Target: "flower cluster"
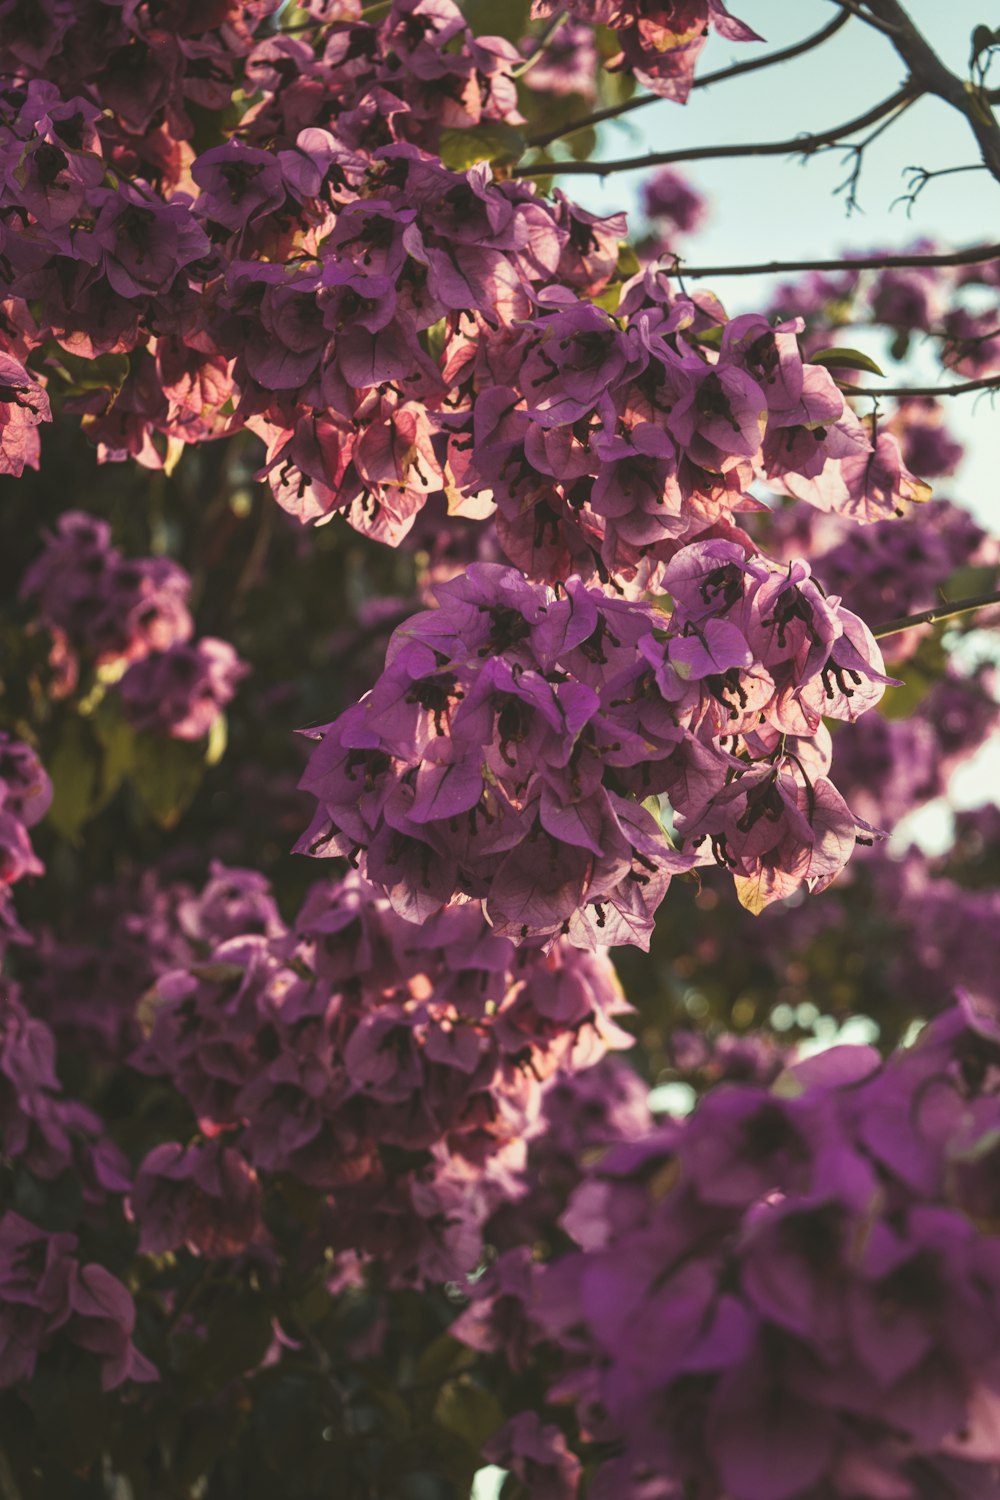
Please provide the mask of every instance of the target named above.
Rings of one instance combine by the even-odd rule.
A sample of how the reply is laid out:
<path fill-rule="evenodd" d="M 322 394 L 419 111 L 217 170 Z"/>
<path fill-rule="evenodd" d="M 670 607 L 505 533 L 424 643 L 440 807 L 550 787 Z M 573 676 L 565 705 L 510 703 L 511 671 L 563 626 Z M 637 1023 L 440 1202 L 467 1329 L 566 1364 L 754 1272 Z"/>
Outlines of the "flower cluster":
<path fill-rule="evenodd" d="M 802 362 L 797 320 L 775 326 L 753 313 L 729 320 L 713 298 L 696 301 L 672 293 L 662 268 L 653 263 L 624 286 L 615 316 L 593 303 L 557 301 L 522 327 L 505 360 L 490 359 L 491 385 L 476 401 L 469 469 L 479 491 L 489 488 L 497 507 L 497 534 L 508 556 L 530 576 L 562 581 L 572 570 L 634 589 L 656 587 L 675 548 L 736 513 L 760 508 L 748 491 L 756 479 L 809 500 L 814 506 L 867 522 L 895 514 L 928 492 L 905 468 L 894 436 L 880 431 L 874 443 L 824 367 Z"/>
<path fill-rule="evenodd" d="M 64 692 L 74 690 L 82 657 L 90 666 L 125 669 L 116 682 L 125 712 L 133 728 L 193 741 L 208 733 L 248 669 L 228 643 L 208 636 L 192 641 L 194 625 L 188 608 L 191 580 L 182 567 L 165 557 L 129 559 L 111 544 L 110 526 L 92 516 L 72 510 L 63 513 L 40 554 L 24 576 L 20 593 L 34 602 L 40 620 L 54 637 L 53 661 L 59 668 Z"/>
<path fill-rule="evenodd" d="M 22 62 L 26 80 L 0 94 L 7 167 L 2 208 L 24 224 L 5 251 L 12 291 L 10 357 L 72 381 L 64 405 L 79 412 L 103 460 L 132 457 L 154 468 L 174 461 L 183 446 L 248 428 L 267 444 L 264 471 L 280 504 L 306 522 L 341 513 L 360 531 L 398 545 L 431 495 L 447 497 L 450 515 L 496 516 L 500 546 L 531 577 L 560 582 L 574 572 L 642 590 L 680 542 L 756 503 L 747 491 L 759 477 L 863 521 L 890 515 L 924 494 L 888 431 L 873 437 L 848 408 L 828 370 L 802 362 L 796 321 L 773 327 L 761 316 L 728 319 L 713 298 L 679 296 L 656 264 L 622 287 L 617 277 L 624 216 L 594 217 L 557 192 L 547 200 L 522 178 L 497 180 L 485 162 L 457 171 L 439 157 L 444 133 L 516 123 L 516 48 L 497 37 L 474 37 L 453 0 L 395 0 L 384 20 L 317 23 L 316 34 L 260 39 L 246 58 L 247 80 L 262 93 L 232 138 L 189 161 L 167 190 L 118 169 L 116 127 L 87 96 L 66 96 Z M 640 8 L 600 2 L 626 47 L 645 49 L 680 96 L 710 21 L 730 37 L 752 35 L 715 0 Z M 36 462 L 34 421 L 45 415 L 43 389 L 20 362 L 12 378 L 7 444 L 16 463 Z M 241 39 L 264 7 L 230 7 L 222 33 Z M 75 388 L 66 360 L 97 359 L 97 375 Z M 57 45 L 46 22 L 46 60 Z"/>
<path fill-rule="evenodd" d="M 909 812 L 936 797 L 946 796 L 953 771 L 965 760 L 1000 731 L 1000 680 L 996 671 L 986 668 L 967 678 L 950 666 L 929 690 L 920 714 L 905 719 L 887 719 L 874 713 L 838 746 L 838 777 L 861 816 L 881 816 L 891 826 Z"/>
<path fill-rule="evenodd" d="M 11 1210 L 0 1217 L 0 1388 L 31 1382 L 39 1359 L 55 1349 L 63 1358 L 68 1351 L 97 1362 L 102 1387 L 106 1392 L 128 1381 L 145 1382 L 157 1379 L 157 1371 L 132 1343 L 136 1312 L 131 1296 L 119 1280 L 98 1263 L 81 1263 L 77 1253 L 77 1236 L 65 1232 L 49 1233 Z"/>
<path fill-rule="evenodd" d="M 631 0 L 571 0 L 570 12 L 586 22 L 612 27 L 623 51 L 608 64 L 611 69 L 628 69 L 638 81 L 663 97 L 685 102 L 692 84 L 696 62 L 711 28 L 730 41 L 760 41 L 760 37 L 745 23 L 732 16 L 720 0 Z M 560 8 L 556 0 L 533 0 L 533 16 L 549 16 Z"/>
<path fill-rule="evenodd" d="M 168 1077 L 188 1104 L 205 1140 L 158 1147 L 140 1164 L 130 1204 L 145 1248 L 163 1251 L 185 1243 L 203 1253 L 232 1254 L 259 1234 L 257 1172 L 290 1178 L 333 1197 L 325 1232 L 344 1250 L 374 1253 L 401 1273 L 446 1277 L 474 1266 L 481 1247 L 477 1226 L 509 1191 L 524 1152 L 524 1137 L 538 1127 L 542 1082 L 563 1070 L 584 1067 L 631 1041 L 613 1019 L 627 1008 L 607 959 L 561 943 L 548 953 L 515 946 L 492 932 L 472 905 L 441 912 L 416 930 L 355 876 L 335 886 L 315 886 L 289 932 L 268 920 L 268 931 L 212 940 L 204 956 L 162 973 L 144 1006 L 149 1028 L 133 1059 L 142 1072 Z M 214 885 L 237 888 L 239 872 L 218 872 Z"/>
<path fill-rule="evenodd" d="M 947 500 L 934 499 L 907 517 L 877 522 L 861 532 L 840 517 L 820 514 L 807 505 L 792 505 L 773 514 L 767 525 L 768 549 L 776 558 L 787 561 L 805 554 L 829 591 L 839 595 L 874 628 L 937 606 L 950 577 L 959 570 L 972 567 L 996 572 L 1000 567 L 1000 541 L 988 535 L 965 510 Z M 894 663 L 908 659 L 928 635 L 931 627 L 918 625 L 892 635 L 890 646 Z"/>
<path fill-rule="evenodd" d="M 733 540 L 694 543 L 678 552 L 663 576 L 675 604 L 670 617 L 648 605 L 618 600 L 571 579 L 563 593 L 528 583 L 515 570 L 481 563 L 437 590 L 441 607 L 415 617 L 393 634 L 383 676 L 365 699 L 325 729 L 302 783 L 319 799 L 318 815 L 298 846 L 305 852 L 363 858 L 364 870 L 404 917 L 419 923 L 451 901 L 482 901 L 494 930 L 519 940 L 565 935 L 582 946 L 648 941 L 654 913 L 674 875 L 712 858 L 733 872 L 743 900 L 756 909 L 806 883 L 813 889 L 826 886 L 851 855 L 860 826 L 828 779 L 830 743 L 823 716 L 853 720 L 880 700 L 887 682 L 877 645 L 860 620 L 823 595 L 803 562 L 782 570 Z M 681 851 L 674 850 L 645 798 L 668 798 Z"/>
<path fill-rule="evenodd" d="M 530 1273 L 520 1303 L 551 1344 L 559 1394 L 573 1396 L 590 1439 L 625 1446 L 594 1478 L 591 1494 L 620 1497 L 674 1494 L 678 1485 L 715 1500 L 817 1500 L 821 1496 L 986 1494 L 998 1455 L 996 1341 L 1000 1331 L 1000 1248 L 995 1238 L 1000 1039 L 994 1016 L 964 1000 L 884 1065 L 870 1047 L 841 1047 L 786 1069 L 772 1088 L 734 1083 L 712 1090 L 690 1117 L 611 1150 L 585 1175 L 560 1223 L 580 1248 Z"/>
<path fill-rule="evenodd" d="M 101 1068 L 120 1067 L 141 1041 L 139 998 L 150 991 L 162 974 L 195 963 L 223 941 L 239 936 L 277 937 L 287 932 L 264 876 L 252 870 L 228 867 L 213 859 L 208 877 L 200 889 L 184 881 L 157 877 L 155 870 L 138 873 L 127 866 L 116 883 L 90 891 L 59 929 L 43 928 L 23 964 L 25 992 L 30 995 L 32 1012 L 50 1026 L 62 1051 L 96 1060 Z"/>
<path fill-rule="evenodd" d="M 279 8 L 279 0 L 212 0 L 204 5 L 188 0 L 171 0 L 151 5 L 132 0 L 42 0 L 37 8 L 8 3 L 0 16 L 0 50 L 6 74 L 48 81 L 70 99 L 75 95 L 110 112 L 105 128 L 114 134 L 116 167 L 127 172 L 138 161 L 143 169 L 170 178 L 181 173 L 185 145 L 195 133 L 189 108 L 224 109 L 241 79 L 241 63 L 251 51 L 259 24 Z M 52 199 L 64 200 L 67 194 L 54 165 L 42 135 L 31 154 L 41 151 L 40 173 L 48 173 Z"/>
<path fill-rule="evenodd" d="M 48 1025 L 28 1012 L 15 991 L 0 993 L 0 1131 L 5 1159 L 19 1163 L 37 1179 L 52 1181 L 72 1171 L 81 1185 L 85 1203 L 102 1206 L 109 1194 L 123 1194 L 128 1188 L 128 1165 L 119 1149 L 103 1135 L 101 1121 L 94 1111 L 75 1100 L 65 1098 L 55 1071 L 56 1041 Z"/>

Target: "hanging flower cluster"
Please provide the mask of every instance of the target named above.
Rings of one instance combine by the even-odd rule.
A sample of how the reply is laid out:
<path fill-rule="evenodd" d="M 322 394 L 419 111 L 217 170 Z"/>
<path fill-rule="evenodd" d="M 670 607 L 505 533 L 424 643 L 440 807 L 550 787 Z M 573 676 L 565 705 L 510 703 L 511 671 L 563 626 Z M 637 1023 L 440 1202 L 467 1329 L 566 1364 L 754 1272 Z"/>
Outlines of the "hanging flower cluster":
<path fill-rule="evenodd" d="M 742 900 L 758 909 L 803 884 L 820 889 L 844 866 L 864 831 L 828 779 L 830 744 L 823 717 L 853 720 L 880 700 L 887 679 L 877 645 L 860 619 L 823 595 L 803 562 L 781 569 L 732 540 L 695 543 L 678 551 L 663 577 L 675 604 L 669 617 L 650 605 L 622 601 L 571 579 L 563 593 L 525 582 L 516 570 L 482 563 L 437 590 L 441 607 L 417 616 L 393 634 L 383 675 L 367 697 L 326 729 L 302 783 L 320 801 L 317 816 L 300 849 L 364 860 L 364 872 L 408 919 L 419 922 L 452 900 L 481 900 L 495 930 L 519 940 L 565 934 L 582 946 L 648 941 L 653 917 L 672 876 L 712 857 L 734 873 Z M 667 797 L 681 848 L 675 851 L 645 799 Z"/>

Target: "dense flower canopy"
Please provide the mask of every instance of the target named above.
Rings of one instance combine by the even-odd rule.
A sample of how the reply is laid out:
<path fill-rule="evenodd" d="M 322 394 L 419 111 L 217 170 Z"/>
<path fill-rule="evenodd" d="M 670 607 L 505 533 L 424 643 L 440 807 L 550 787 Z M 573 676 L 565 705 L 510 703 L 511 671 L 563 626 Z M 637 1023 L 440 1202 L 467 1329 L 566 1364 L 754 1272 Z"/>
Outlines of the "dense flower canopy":
<path fill-rule="evenodd" d="M 714 35 L 735 46 L 761 39 L 718 0 L 302 0 L 0 0 L 0 1263 L 0 1492 L 28 1500 L 348 1499 L 467 1500 L 477 1469 L 497 1466 L 509 1500 L 986 1500 L 1000 1495 L 1000 1007 L 995 968 L 1000 822 L 995 809 L 956 817 L 944 853 L 926 856 L 907 831 L 1000 727 L 996 645 L 989 638 L 1000 545 L 947 490 L 964 454 L 934 394 L 857 384 L 881 369 L 847 341 L 858 327 L 902 360 L 916 340 L 962 383 L 1000 382 L 996 248 L 955 257 L 930 244 L 777 283 L 769 307 L 733 313 L 677 259 L 708 211 L 697 186 L 661 158 L 642 184 L 639 234 L 621 212 L 591 213 L 551 180 L 592 151 L 594 126 L 651 96 L 683 104 Z M 944 635 L 941 598 L 970 601 Z"/>

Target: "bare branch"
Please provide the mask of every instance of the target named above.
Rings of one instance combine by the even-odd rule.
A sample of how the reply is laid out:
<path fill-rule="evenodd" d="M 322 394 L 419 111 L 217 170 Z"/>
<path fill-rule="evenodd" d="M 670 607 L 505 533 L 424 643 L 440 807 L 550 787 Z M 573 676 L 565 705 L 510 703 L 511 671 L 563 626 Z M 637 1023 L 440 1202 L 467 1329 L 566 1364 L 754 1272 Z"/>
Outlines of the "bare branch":
<path fill-rule="evenodd" d="M 1000 125 L 990 107 L 990 97 L 986 90 L 958 77 L 948 69 L 918 29 L 899 0 L 864 0 L 866 9 L 888 34 L 897 52 L 909 69 L 911 82 L 919 92 L 934 94 L 953 107 L 966 118 L 979 146 L 983 162 L 996 180 L 1000 183 Z"/>
<path fill-rule="evenodd" d="M 920 254 L 895 254 L 841 257 L 833 259 L 757 263 L 723 266 L 685 266 L 678 261 L 676 270 L 668 273 L 691 279 L 753 275 L 785 275 L 817 271 L 821 272 L 858 271 L 872 269 L 977 265 L 1000 259 L 1000 243 L 989 245 L 973 246 L 961 251 Z"/>
<path fill-rule="evenodd" d="M 911 82 L 858 117 L 828 130 L 780 142 L 738 143 L 682 149 L 607 162 L 562 162 L 541 166 L 515 166 L 511 175 L 515 177 L 549 177 L 557 175 L 596 175 L 604 177 L 617 172 L 648 168 L 680 162 L 722 158 L 799 155 L 806 157 L 837 143 L 847 136 L 876 123 L 894 112 L 919 91 Z"/>
<path fill-rule="evenodd" d="M 863 10 L 857 0 L 833 0 L 841 9 L 842 13 L 848 17 L 855 17 L 874 29 L 878 30 L 891 37 L 894 35 L 894 28 Z"/>
<path fill-rule="evenodd" d="M 783 62 L 807 52 L 820 45 L 839 31 L 851 17 L 846 10 L 820 30 L 802 41 L 764 56 L 748 60 L 695 78 L 692 88 L 699 89 Z M 567 125 L 537 135 L 529 139 L 529 146 L 541 149 L 555 141 L 621 116 L 660 100 L 660 95 L 649 93 L 593 112 Z"/>
<path fill-rule="evenodd" d="M 869 397 L 877 399 L 887 397 L 902 399 L 919 398 L 934 398 L 960 395 L 977 391 L 995 390 L 1000 392 L 1000 375 L 996 375 L 944 386 L 912 387 L 889 387 L 882 389 L 867 388 L 840 383 L 839 387 L 843 393 L 852 397 Z"/>
<path fill-rule="evenodd" d="M 942 605 L 929 610 L 888 622 L 872 631 L 877 640 L 924 623 L 933 624 L 1000 603 L 1000 591 L 982 595 L 952 602 L 945 601 Z"/>

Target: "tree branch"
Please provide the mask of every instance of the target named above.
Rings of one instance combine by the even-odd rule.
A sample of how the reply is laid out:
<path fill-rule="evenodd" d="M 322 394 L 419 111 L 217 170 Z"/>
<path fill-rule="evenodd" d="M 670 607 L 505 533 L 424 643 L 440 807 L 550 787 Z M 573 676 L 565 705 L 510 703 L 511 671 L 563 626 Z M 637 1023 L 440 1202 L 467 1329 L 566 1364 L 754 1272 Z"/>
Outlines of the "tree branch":
<path fill-rule="evenodd" d="M 743 265 L 686 267 L 679 263 L 675 271 L 668 273 L 691 279 L 715 277 L 773 274 L 780 275 L 819 271 L 829 272 L 892 268 L 959 266 L 981 264 L 1000 258 L 1000 243 L 970 247 L 962 251 L 921 254 L 907 254 L 840 257 L 835 259 L 787 262 L 748 263 Z"/>
<path fill-rule="evenodd" d="M 942 605 L 929 610 L 888 622 L 872 631 L 877 640 L 924 623 L 934 624 L 993 605 L 1000 604 L 1000 590 L 992 593 L 953 602 L 945 601 Z"/>
<path fill-rule="evenodd" d="M 872 28 L 892 37 L 895 31 L 892 27 L 873 16 L 863 11 L 857 0 L 832 0 L 838 5 L 845 16 L 859 19 Z"/>
<path fill-rule="evenodd" d="M 549 177 L 557 175 L 596 175 L 604 177 L 616 172 L 648 168 L 680 162 L 709 159 L 793 155 L 808 156 L 826 147 L 834 145 L 847 136 L 876 123 L 891 114 L 920 91 L 911 82 L 894 94 L 858 117 L 828 130 L 780 142 L 740 143 L 690 148 L 607 162 L 561 162 L 543 166 L 515 166 L 512 177 Z"/>
<path fill-rule="evenodd" d="M 842 28 L 850 18 L 850 13 L 845 10 L 826 26 L 802 41 L 764 56 L 749 60 L 694 78 L 692 89 L 704 88 L 714 84 L 789 60 L 819 46 Z M 593 112 L 567 125 L 537 135 L 529 139 L 529 146 L 541 149 L 555 141 L 590 128 L 660 100 L 660 95 L 649 93 Z"/>
<path fill-rule="evenodd" d="M 983 162 L 996 180 L 1000 183 L 1000 125 L 991 109 L 987 92 L 960 78 L 948 69 L 918 29 L 899 0 L 863 0 L 867 10 L 889 36 L 892 44 L 909 69 L 911 81 L 919 92 L 934 94 L 965 116 L 978 143 Z"/>
<path fill-rule="evenodd" d="M 900 399 L 919 398 L 932 398 L 961 395 L 975 391 L 992 390 L 1000 391 L 1000 374 L 945 386 L 911 387 L 889 387 L 882 389 L 859 387 L 841 383 L 839 387 L 844 394 L 854 397 L 888 397 Z"/>

